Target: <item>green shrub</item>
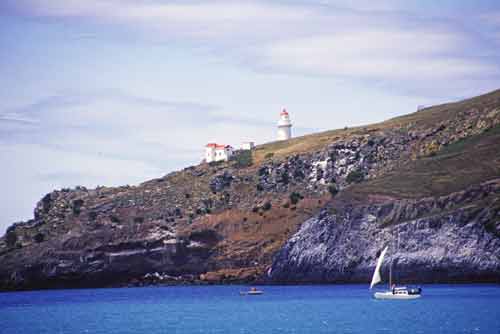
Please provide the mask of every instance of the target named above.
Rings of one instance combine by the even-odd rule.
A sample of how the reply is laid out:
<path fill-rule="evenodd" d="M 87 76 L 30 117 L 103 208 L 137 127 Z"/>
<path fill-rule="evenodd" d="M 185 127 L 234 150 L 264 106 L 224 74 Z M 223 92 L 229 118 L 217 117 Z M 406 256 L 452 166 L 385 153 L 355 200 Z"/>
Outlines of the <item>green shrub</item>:
<path fill-rule="evenodd" d="M 271 202 L 267 201 L 262 207 L 263 210 L 266 211 L 270 210 L 272 207 L 272 206 Z"/>
<path fill-rule="evenodd" d="M 303 197 L 300 193 L 296 192 L 292 192 L 289 197 L 292 205 L 296 205 Z"/>
<path fill-rule="evenodd" d="M 8 231 L 5 237 L 6 243 L 8 247 L 14 247 L 18 239 L 18 237 L 15 231 L 13 230 L 9 231 Z"/>
<path fill-rule="evenodd" d="M 272 152 L 268 152 L 270 153 L 265 154 L 264 158 L 267 159 L 269 159 L 273 157 L 274 155 L 274 153 Z"/>
<path fill-rule="evenodd" d="M 328 186 L 328 190 L 332 197 L 333 197 L 338 193 L 338 189 L 336 185 L 336 184 L 333 183 Z"/>
<path fill-rule="evenodd" d="M 286 185 L 287 184 L 289 183 L 289 175 L 287 171 L 284 171 L 281 175 L 281 182 Z"/>
<path fill-rule="evenodd" d="M 45 238 L 44 234 L 40 233 L 36 233 L 38 234 L 35 234 L 33 238 L 36 243 L 40 243 L 44 241 L 45 239 Z"/>
<path fill-rule="evenodd" d="M 305 176 L 302 170 L 298 169 L 296 169 L 293 173 L 293 177 L 297 179 L 303 179 Z"/>
<path fill-rule="evenodd" d="M 46 194 L 42 199 L 43 211 L 44 213 L 48 213 L 51 207 L 52 203 L 52 198 L 50 193 L 48 194 Z"/>
<path fill-rule="evenodd" d="M 83 206 L 84 202 L 82 199 L 78 199 L 73 201 L 72 206 L 73 213 L 76 217 L 77 216 L 79 215 L 81 211 L 81 207 Z"/>
<path fill-rule="evenodd" d="M 253 163 L 252 153 L 251 150 L 241 150 L 234 155 L 233 158 L 236 162 L 235 166 L 238 168 L 243 168 L 251 166 Z"/>
<path fill-rule="evenodd" d="M 117 216 L 113 215 L 111 215 L 110 218 L 111 222 L 115 223 L 119 223 L 121 222 L 119 218 Z"/>
<path fill-rule="evenodd" d="M 360 182 L 364 179 L 364 175 L 362 171 L 359 169 L 355 170 L 354 170 L 349 173 L 346 179 L 347 182 L 350 183 L 356 182 L 356 183 Z"/>

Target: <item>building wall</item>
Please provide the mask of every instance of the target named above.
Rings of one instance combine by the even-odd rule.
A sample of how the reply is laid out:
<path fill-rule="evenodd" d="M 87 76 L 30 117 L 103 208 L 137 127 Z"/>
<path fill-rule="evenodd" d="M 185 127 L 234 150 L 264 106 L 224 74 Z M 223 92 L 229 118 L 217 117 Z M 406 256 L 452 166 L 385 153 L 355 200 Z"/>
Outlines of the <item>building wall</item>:
<path fill-rule="evenodd" d="M 280 115 L 280 119 L 278 122 L 278 140 L 286 140 L 291 138 L 291 128 L 292 126 L 288 113 L 285 112 Z"/>
<path fill-rule="evenodd" d="M 206 162 L 210 162 L 215 161 L 215 148 L 209 147 L 206 148 L 205 158 Z"/>
<path fill-rule="evenodd" d="M 232 148 L 219 148 L 207 147 L 206 150 L 205 156 L 205 160 L 208 164 L 209 163 L 213 161 L 227 161 L 232 156 L 233 152 Z"/>
<path fill-rule="evenodd" d="M 291 138 L 291 126 L 282 126 L 278 128 L 278 140 L 287 140 Z"/>
<path fill-rule="evenodd" d="M 244 150 L 250 150 L 254 149 L 255 145 L 254 142 L 243 142 L 241 145 L 241 149 Z"/>

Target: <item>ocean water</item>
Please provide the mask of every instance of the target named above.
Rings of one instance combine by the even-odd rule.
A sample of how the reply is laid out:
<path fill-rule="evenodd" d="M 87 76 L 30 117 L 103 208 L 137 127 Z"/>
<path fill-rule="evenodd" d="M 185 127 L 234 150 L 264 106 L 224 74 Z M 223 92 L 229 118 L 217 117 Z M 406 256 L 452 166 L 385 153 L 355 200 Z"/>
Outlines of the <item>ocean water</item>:
<path fill-rule="evenodd" d="M 0 334 L 58 333 L 134 333 L 148 334 L 163 333 L 398 333 L 500 333 L 500 285 L 423 285 L 423 298 L 413 301 L 385 301 L 372 299 L 366 285 L 325 285 L 321 286 L 262 286 L 266 294 L 259 296 L 240 296 L 239 291 L 247 288 L 242 286 L 195 286 L 107 289 L 64 290 L 0 293 Z"/>

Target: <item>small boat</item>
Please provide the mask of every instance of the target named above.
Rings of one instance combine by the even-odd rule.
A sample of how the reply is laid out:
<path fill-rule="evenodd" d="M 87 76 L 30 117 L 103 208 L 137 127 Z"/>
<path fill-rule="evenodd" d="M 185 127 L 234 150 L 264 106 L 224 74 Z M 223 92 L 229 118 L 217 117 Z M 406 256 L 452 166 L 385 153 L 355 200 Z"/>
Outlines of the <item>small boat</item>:
<path fill-rule="evenodd" d="M 375 292 L 374 297 L 377 299 L 401 299 L 403 300 L 416 299 L 421 297 L 421 288 L 394 287 L 391 291 L 379 292 Z"/>
<path fill-rule="evenodd" d="M 257 288 L 253 287 L 248 291 L 240 291 L 240 295 L 262 295 L 264 292 L 261 290 L 257 290 Z"/>
<path fill-rule="evenodd" d="M 393 259 L 391 258 L 390 268 L 389 273 L 389 290 L 381 292 L 374 292 L 374 298 L 379 299 L 409 300 L 420 298 L 422 290 L 421 288 L 409 288 L 404 286 L 398 287 L 392 283 L 392 267 Z M 377 284 L 382 281 L 380 273 L 380 270 L 382 266 L 385 255 L 388 249 L 388 246 L 386 246 L 381 253 L 377 261 L 376 267 L 371 281 L 370 288 L 371 289 Z"/>

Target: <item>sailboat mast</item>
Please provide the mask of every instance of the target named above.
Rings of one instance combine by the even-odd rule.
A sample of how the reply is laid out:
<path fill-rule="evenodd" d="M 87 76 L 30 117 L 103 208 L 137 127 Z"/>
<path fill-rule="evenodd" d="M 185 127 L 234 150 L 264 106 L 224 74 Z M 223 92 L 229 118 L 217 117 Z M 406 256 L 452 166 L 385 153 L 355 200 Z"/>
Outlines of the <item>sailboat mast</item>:
<path fill-rule="evenodd" d="M 399 232 L 399 226 L 398 224 L 397 231 L 397 243 L 396 252 L 399 252 L 400 237 Z M 400 280 L 400 276 L 399 273 L 396 277 L 398 281 Z"/>
<path fill-rule="evenodd" d="M 392 288 L 392 254 L 391 257 L 390 267 L 389 274 L 389 290 L 393 289 Z"/>
<path fill-rule="evenodd" d="M 389 272 L 389 290 L 392 290 L 392 272 L 394 256 L 399 246 L 399 225 L 396 230 L 397 236 L 396 243 L 396 247 L 394 247 L 394 239 L 393 242 L 393 251 L 391 255 L 390 269 Z M 394 249 L 395 248 L 397 249 Z"/>

